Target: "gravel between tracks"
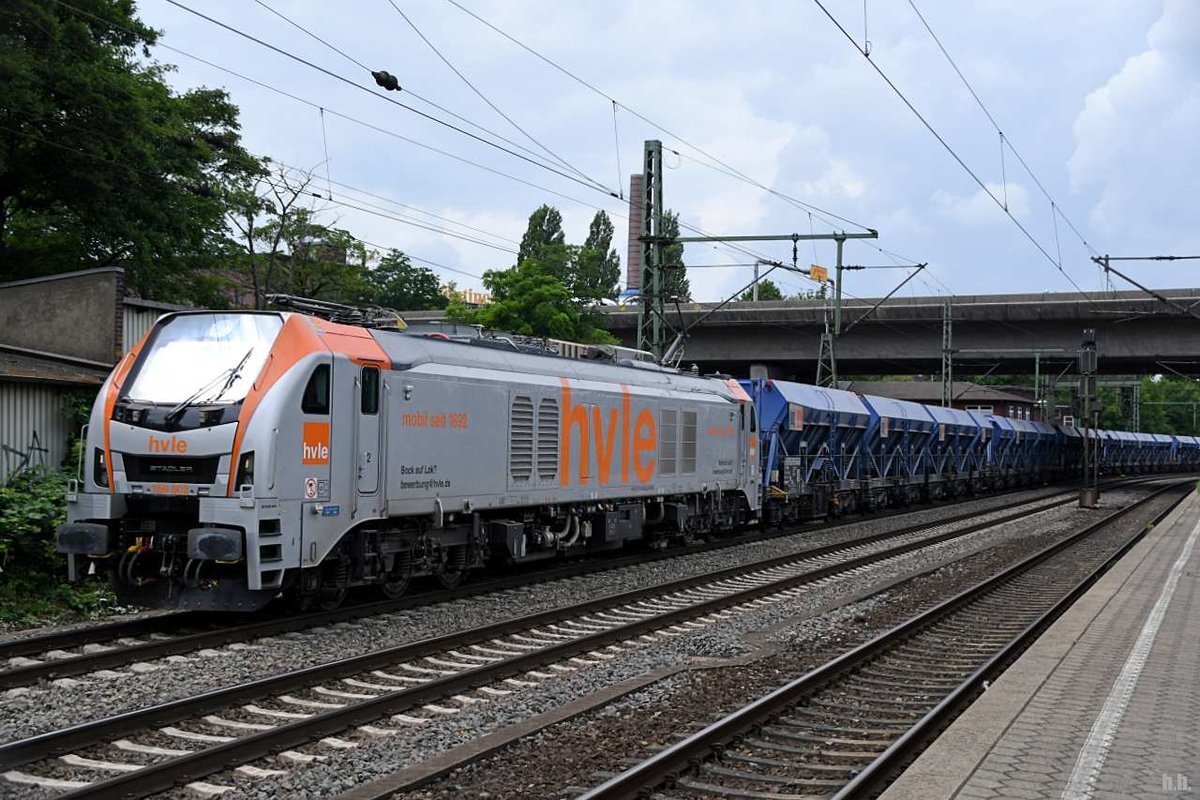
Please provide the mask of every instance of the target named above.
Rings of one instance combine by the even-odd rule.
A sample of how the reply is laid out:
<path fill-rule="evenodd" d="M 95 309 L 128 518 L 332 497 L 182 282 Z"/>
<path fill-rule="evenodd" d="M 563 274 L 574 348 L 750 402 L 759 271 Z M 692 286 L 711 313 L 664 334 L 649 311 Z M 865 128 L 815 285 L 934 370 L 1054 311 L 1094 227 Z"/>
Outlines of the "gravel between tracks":
<path fill-rule="evenodd" d="M 936 521 L 946 517 L 978 509 L 982 518 L 993 508 L 1019 500 L 1046 496 L 1044 488 L 920 510 L 900 519 L 865 519 L 838 530 L 813 530 L 785 537 L 567 579 L 304 631 L 128 667 L 117 671 L 10 690 L 0 697 L 0 741 L 8 741 L 259 678 L 572 603 L 583 598 L 611 594 L 743 564 L 828 543 L 839 542 L 902 525 Z"/>
<path fill-rule="evenodd" d="M 765 649 L 773 645 L 778 649 L 749 664 L 681 672 L 599 709 L 529 736 L 491 758 L 475 763 L 417 791 L 401 795 L 406 800 L 443 800 L 447 798 L 567 798 L 628 766 L 627 760 L 646 758 L 653 749 L 716 720 L 799 675 L 860 644 L 1058 539 L 1064 530 L 1078 528 L 1095 517 L 1073 508 L 1058 523 L 1025 537 L 1007 537 L 1004 542 L 972 558 L 956 562 L 885 593 L 802 622 L 777 625 L 759 638 Z M 1153 512 L 1140 510 L 1123 530 L 1133 530 L 1134 521 L 1148 522 Z M 1108 511 L 1130 498 L 1112 495 L 1107 500 Z M 545 752 L 556 753 L 556 759 L 538 758 Z M 539 764 L 536 771 L 527 768 L 532 762 Z"/>
<path fill-rule="evenodd" d="M 543 797 L 580 778 L 589 784 L 601 757 L 615 770 L 617 757 L 644 755 L 642 742 L 665 741 L 691 713 L 706 723 L 714 710 L 729 710 L 744 695 L 760 692 L 881 629 L 1012 562 L 1094 518 L 1094 513 L 1066 507 L 909 554 L 856 575 L 811 588 L 794 599 L 740 614 L 724 623 L 633 652 L 605 664 L 543 682 L 539 686 L 382 739 L 348 733 L 360 746 L 331 760 L 251 784 L 224 774 L 207 780 L 241 787 L 226 798 L 324 798 L 430 757 L 439 752 L 647 671 L 696 665 L 695 658 L 719 659 L 763 653 L 765 657 L 733 670 L 706 670 L 655 684 L 600 712 L 556 727 L 584 726 L 574 739 L 532 737 L 496 759 L 417 794 L 422 797 Z M 825 609 L 866 592 L 881 583 L 952 561 L 932 577 L 919 579 L 896 590 L 817 616 Z M 607 718 L 621 723 L 610 744 L 601 748 L 587 721 Z M 713 696 L 697 693 L 709 674 L 726 674 Z M 1110 509 L 1133 499 L 1136 492 L 1109 492 Z M 680 692 L 687 698 L 671 704 L 671 714 L 661 714 L 666 695 Z M 278 768 L 279 764 L 264 760 L 257 765 Z M 777 629 L 765 638 L 755 632 Z M 655 720 L 665 733 L 657 737 Z M 957 561 L 977 552 L 979 557 Z"/>

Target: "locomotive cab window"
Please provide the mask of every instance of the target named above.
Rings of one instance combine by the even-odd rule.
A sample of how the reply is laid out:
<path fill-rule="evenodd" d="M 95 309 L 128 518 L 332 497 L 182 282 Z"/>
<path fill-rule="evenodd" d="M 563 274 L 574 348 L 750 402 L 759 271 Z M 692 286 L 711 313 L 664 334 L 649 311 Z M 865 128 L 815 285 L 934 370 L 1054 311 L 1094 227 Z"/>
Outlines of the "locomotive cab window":
<path fill-rule="evenodd" d="M 374 367 L 363 367 L 361 374 L 361 387 L 360 410 L 363 415 L 374 415 L 378 413 L 379 405 L 379 390 L 380 376 L 379 369 Z"/>
<path fill-rule="evenodd" d="M 310 414 L 328 414 L 330 409 L 330 365 L 322 364 L 315 368 L 304 390 L 302 401 L 302 412 Z"/>

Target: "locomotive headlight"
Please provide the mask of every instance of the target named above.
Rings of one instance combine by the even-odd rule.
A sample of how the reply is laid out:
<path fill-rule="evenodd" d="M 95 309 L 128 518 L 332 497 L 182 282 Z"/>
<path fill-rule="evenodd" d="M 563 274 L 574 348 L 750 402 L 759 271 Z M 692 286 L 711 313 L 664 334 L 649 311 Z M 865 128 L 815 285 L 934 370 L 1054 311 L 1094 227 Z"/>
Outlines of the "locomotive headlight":
<path fill-rule="evenodd" d="M 243 453 L 239 459 L 236 475 L 236 479 L 234 487 L 235 491 L 246 485 L 253 485 L 254 481 L 254 451 Z"/>
<path fill-rule="evenodd" d="M 96 484 L 102 487 L 109 487 L 105 454 L 102 448 L 94 448 L 93 469 L 93 479 Z"/>

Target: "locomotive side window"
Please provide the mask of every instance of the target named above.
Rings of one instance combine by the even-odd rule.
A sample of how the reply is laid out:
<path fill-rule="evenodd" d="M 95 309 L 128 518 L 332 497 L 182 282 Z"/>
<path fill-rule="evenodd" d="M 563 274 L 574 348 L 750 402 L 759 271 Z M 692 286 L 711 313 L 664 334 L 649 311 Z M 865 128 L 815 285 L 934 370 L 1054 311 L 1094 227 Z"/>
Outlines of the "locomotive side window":
<path fill-rule="evenodd" d="M 361 388 L 360 409 L 362 414 L 374 415 L 378 413 L 379 405 L 379 380 L 380 376 L 379 369 L 374 367 L 363 367 L 361 375 Z"/>
<path fill-rule="evenodd" d="M 330 409 L 330 368 L 328 364 L 321 364 L 315 368 L 305 388 L 302 400 L 302 412 L 310 414 L 328 414 Z"/>
<path fill-rule="evenodd" d="M 695 474 L 696 470 L 697 448 L 697 411 L 683 411 L 682 416 L 680 474 Z"/>
<path fill-rule="evenodd" d="M 676 474 L 677 458 L 677 425 L 678 411 L 673 409 L 662 409 L 660 413 L 659 438 L 659 475 L 664 476 Z"/>

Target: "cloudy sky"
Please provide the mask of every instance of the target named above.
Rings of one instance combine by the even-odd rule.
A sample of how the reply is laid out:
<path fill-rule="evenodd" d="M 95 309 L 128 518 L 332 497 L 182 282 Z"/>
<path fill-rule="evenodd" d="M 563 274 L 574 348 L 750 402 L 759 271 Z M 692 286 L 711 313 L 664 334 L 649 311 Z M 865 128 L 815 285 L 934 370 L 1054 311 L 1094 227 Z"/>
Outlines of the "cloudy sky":
<path fill-rule="evenodd" d="M 179 67 L 171 78 L 179 87 L 224 86 L 241 108 L 246 146 L 291 167 L 314 171 L 316 186 L 333 194 L 324 217 L 372 244 L 402 248 L 465 287 L 477 287 L 483 270 L 508 266 L 531 210 L 547 202 L 563 211 L 568 241 L 581 242 L 597 207 L 612 215 L 624 264 L 627 204 L 605 190 L 628 190 L 629 174 L 640 169 L 644 139 L 660 138 L 666 148 L 665 201 L 687 223 L 714 234 L 779 234 L 862 230 L 842 219 L 879 230 L 879 249 L 848 243 L 846 262 L 869 265 L 925 260 L 931 268 L 904 291 L 911 294 L 1074 291 L 1056 263 L 1086 292 L 1106 287 L 1081 238 L 1097 252 L 1117 255 L 1200 254 L 1200 4 L 1194 0 L 912 0 L 858 0 L 821 0 L 855 43 L 811 0 L 785 2 L 456 0 L 394 0 L 403 15 L 386 0 L 179 0 L 349 80 L 345 83 L 240 37 L 163 0 L 138 0 L 142 19 L 165 33 L 162 42 L 300 98 L 293 99 L 162 47 L 154 56 Z M 697 299 L 719 299 L 748 281 L 749 266 L 689 270 Z M 1197 262 L 1128 267 L 1155 286 L 1196 286 Z M 897 269 L 851 272 L 846 291 L 861 297 L 885 294 L 904 274 Z M 985 185 L 985 192 L 857 51 L 866 38 L 876 64 Z M 689 265 L 745 264 L 751 255 L 710 245 L 688 245 Z M 417 115 L 387 97 L 462 127 L 554 169 L 547 170 Z M 917 9 L 953 58 L 1012 147 L 1007 146 L 923 25 Z M 471 17 L 472 12 L 597 88 L 593 91 Z M 363 66 L 396 74 L 404 92 L 379 91 Z M 802 248 L 799 263 L 833 263 L 830 242 Z M 791 243 L 745 245 L 761 256 L 791 261 Z M 487 105 L 422 39 L 417 30 L 524 133 Z M 272 8 L 346 53 L 340 55 L 272 13 Z M 789 293 L 811 286 L 790 274 L 780 281 Z M 400 218 L 467 236 L 475 242 L 410 225 Z M 1035 245 L 987 193 L 1001 199 Z M 482 127 L 462 124 L 431 102 Z M 756 183 L 730 177 L 731 167 Z"/>

